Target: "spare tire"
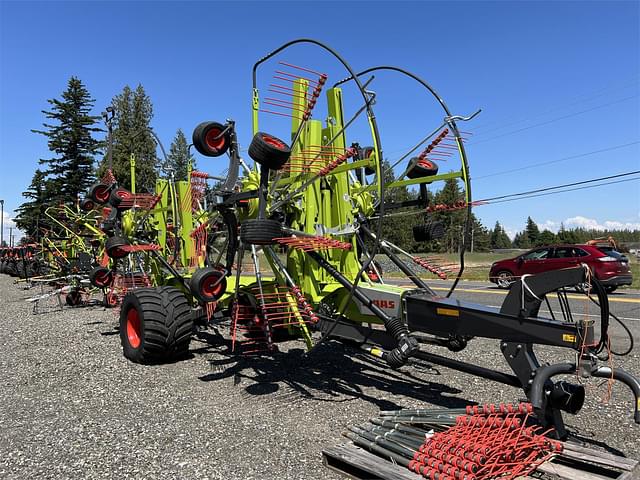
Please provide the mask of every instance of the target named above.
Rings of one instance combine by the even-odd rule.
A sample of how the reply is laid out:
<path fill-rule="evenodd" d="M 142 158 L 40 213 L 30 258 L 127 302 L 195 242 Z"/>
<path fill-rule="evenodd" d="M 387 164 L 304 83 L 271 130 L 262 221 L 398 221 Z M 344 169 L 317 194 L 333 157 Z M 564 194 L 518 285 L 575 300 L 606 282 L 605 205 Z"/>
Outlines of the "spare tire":
<path fill-rule="evenodd" d="M 112 258 L 123 258 L 127 256 L 129 252 L 125 247 L 130 245 L 128 241 L 124 237 L 115 236 L 109 238 L 106 242 L 105 246 L 105 250 L 108 256 Z"/>
<path fill-rule="evenodd" d="M 248 150 L 248 154 L 253 160 L 261 165 L 273 170 L 280 170 L 288 160 L 291 154 L 291 150 L 286 143 L 279 139 L 263 132 L 259 132 L 254 135 Z"/>
<path fill-rule="evenodd" d="M 94 286 L 98 288 L 104 288 L 110 285 L 113 281 L 114 276 L 113 271 L 105 267 L 96 267 L 89 272 L 89 277 L 90 283 Z"/>
<path fill-rule="evenodd" d="M 95 203 L 91 198 L 84 198 L 80 203 L 80 209 L 86 212 L 90 211 L 94 209 L 96 204 Z"/>
<path fill-rule="evenodd" d="M 89 190 L 86 197 L 99 204 L 105 204 L 109 201 L 110 191 L 110 186 L 106 184 L 102 183 L 97 183 L 92 186 Z"/>
<path fill-rule="evenodd" d="M 129 203 L 125 205 L 121 205 L 123 201 L 132 200 L 134 196 L 134 194 L 128 190 L 123 188 L 115 188 L 111 193 L 109 199 L 109 204 L 115 208 L 119 210 L 125 210 L 131 208 L 132 204 Z"/>
<path fill-rule="evenodd" d="M 210 267 L 206 267 L 195 270 L 189 282 L 190 289 L 193 296 L 203 303 L 213 302 L 219 300 L 226 291 L 227 285 L 226 275 L 223 271 Z"/>
<path fill-rule="evenodd" d="M 283 237 L 283 232 L 281 223 L 279 221 L 270 219 L 249 219 L 241 223 L 240 228 L 240 236 L 242 241 L 247 244 L 264 245 L 270 245 L 276 243 L 274 239 Z"/>
<path fill-rule="evenodd" d="M 228 149 L 230 145 L 230 136 L 229 131 L 221 135 L 226 127 L 218 122 L 208 121 L 199 124 L 194 130 L 192 137 L 192 142 L 197 151 L 203 155 L 211 157 L 216 157 L 224 154 Z"/>
<path fill-rule="evenodd" d="M 443 222 L 430 220 L 422 225 L 417 225 L 413 227 L 413 234 L 415 242 L 425 242 L 433 240 L 438 240 L 444 236 L 444 227 L 442 223 Z"/>
<path fill-rule="evenodd" d="M 438 165 L 434 162 L 430 160 L 425 159 L 421 159 L 418 157 L 413 157 L 409 163 L 409 167 L 407 171 L 406 176 L 411 179 L 433 176 L 437 175 L 438 171 Z"/>

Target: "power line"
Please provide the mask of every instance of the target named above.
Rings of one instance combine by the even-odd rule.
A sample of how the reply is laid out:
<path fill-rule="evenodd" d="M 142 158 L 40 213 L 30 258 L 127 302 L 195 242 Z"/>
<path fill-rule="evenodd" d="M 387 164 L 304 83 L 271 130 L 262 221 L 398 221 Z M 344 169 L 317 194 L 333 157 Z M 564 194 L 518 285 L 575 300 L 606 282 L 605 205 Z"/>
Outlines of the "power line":
<path fill-rule="evenodd" d="M 615 92 L 637 86 L 639 75 L 635 75 L 617 86 L 610 86 L 602 88 L 576 96 L 564 103 L 560 103 L 555 106 L 534 114 L 520 117 L 513 115 L 504 119 L 509 123 L 501 123 L 501 120 L 495 120 L 491 122 L 487 122 L 479 125 L 474 128 L 478 135 L 484 135 L 487 133 L 505 128 L 509 126 L 514 125 L 533 119 L 541 117 L 553 112 L 584 103 L 585 103 L 608 94 L 610 92 Z M 493 127 L 487 130 L 486 127 Z M 515 121 L 508 121 L 515 119 Z"/>
<path fill-rule="evenodd" d="M 638 144 L 640 140 L 632 142 L 618 145 L 602 149 L 574 155 L 553 160 L 531 164 L 521 167 L 497 172 L 472 178 L 475 180 L 512 173 L 536 167 L 557 163 L 564 161 L 610 151 Z"/>
<path fill-rule="evenodd" d="M 605 180 L 623 177 L 631 175 L 640 174 L 640 169 L 635 171 L 627 172 L 619 174 L 592 179 L 555 186 L 542 188 L 528 191 L 510 194 L 478 200 L 480 202 L 491 202 L 491 201 L 514 197 L 518 197 L 557 189 L 587 184 Z"/>
<path fill-rule="evenodd" d="M 640 176 L 635 178 L 631 178 L 600 183 L 601 184 L 590 185 L 561 190 L 550 192 L 542 193 L 514 198 L 510 198 L 502 200 L 494 201 L 490 201 L 485 204 L 496 204 L 526 199 L 556 194 L 569 192 L 577 190 L 584 190 L 608 185 L 640 180 Z"/>
<path fill-rule="evenodd" d="M 468 145 L 474 145 L 490 141 L 524 131 L 553 123 L 558 121 L 576 116 L 613 105 L 638 97 L 640 95 L 637 94 L 614 101 L 599 105 L 594 107 L 569 114 L 559 117 L 554 118 L 550 120 L 525 127 L 491 137 L 487 139 L 483 139 L 469 143 Z"/>

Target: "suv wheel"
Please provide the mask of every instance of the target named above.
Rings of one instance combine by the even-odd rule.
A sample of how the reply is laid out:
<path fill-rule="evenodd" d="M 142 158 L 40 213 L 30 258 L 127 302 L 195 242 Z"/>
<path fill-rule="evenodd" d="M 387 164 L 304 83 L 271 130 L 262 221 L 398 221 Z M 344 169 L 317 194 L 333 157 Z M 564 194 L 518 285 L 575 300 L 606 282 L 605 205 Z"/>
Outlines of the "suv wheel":
<path fill-rule="evenodd" d="M 502 289 L 509 289 L 514 282 L 514 278 L 511 272 L 507 271 L 499 271 L 496 276 L 496 282 L 498 287 Z"/>

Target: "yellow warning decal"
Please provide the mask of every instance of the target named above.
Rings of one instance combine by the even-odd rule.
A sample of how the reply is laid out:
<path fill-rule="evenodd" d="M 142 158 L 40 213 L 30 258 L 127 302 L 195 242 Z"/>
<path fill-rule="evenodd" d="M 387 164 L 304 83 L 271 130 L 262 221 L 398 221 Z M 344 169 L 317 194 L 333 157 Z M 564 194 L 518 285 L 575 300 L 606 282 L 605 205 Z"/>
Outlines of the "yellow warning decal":
<path fill-rule="evenodd" d="M 575 343 L 576 339 L 576 337 L 575 335 L 567 334 L 563 334 L 562 339 L 566 342 Z"/>
<path fill-rule="evenodd" d="M 382 352 L 380 349 L 376 348 L 371 348 L 370 353 L 375 356 L 381 358 L 382 356 Z"/>
<path fill-rule="evenodd" d="M 455 309 L 440 308 L 436 308 L 437 314 L 441 315 L 459 317 L 459 311 Z"/>

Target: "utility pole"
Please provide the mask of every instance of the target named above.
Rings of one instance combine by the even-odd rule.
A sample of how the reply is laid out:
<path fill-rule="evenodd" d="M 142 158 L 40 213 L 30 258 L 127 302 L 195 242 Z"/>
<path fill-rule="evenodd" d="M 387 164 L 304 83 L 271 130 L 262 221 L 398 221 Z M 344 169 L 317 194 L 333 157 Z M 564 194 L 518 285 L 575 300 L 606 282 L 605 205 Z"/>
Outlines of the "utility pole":
<path fill-rule="evenodd" d="M 4 218 L 4 200 L 0 200 L 0 208 L 1 212 L 0 217 L 0 246 L 1 248 L 4 244 L 3 236 L 4 228 L 3 222 Z"/>
<path fill-rule="evenodd" d="M 9 240 L 10 244 L 8 245 L 11 247 L 13 247 L 13 235 L 12 233 L 13 227 L 10 227 L 10 236 Z"/>

